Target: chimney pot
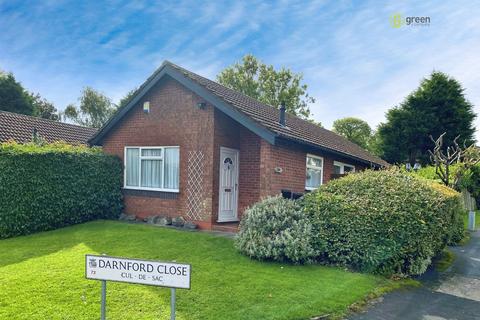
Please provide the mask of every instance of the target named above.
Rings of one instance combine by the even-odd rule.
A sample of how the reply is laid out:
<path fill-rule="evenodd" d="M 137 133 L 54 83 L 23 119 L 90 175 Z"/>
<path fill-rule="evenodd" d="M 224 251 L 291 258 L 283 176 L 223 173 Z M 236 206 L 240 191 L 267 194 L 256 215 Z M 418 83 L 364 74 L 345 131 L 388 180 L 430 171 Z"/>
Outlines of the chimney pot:
<path fill-rule="evenodd" d="M 282 101 L 280 109 L 280 113 L 279 122 L 281 126 L 285 126 L 286 125 L 285 114 L 286 110 L 284 101 L 283 103 Z"/>

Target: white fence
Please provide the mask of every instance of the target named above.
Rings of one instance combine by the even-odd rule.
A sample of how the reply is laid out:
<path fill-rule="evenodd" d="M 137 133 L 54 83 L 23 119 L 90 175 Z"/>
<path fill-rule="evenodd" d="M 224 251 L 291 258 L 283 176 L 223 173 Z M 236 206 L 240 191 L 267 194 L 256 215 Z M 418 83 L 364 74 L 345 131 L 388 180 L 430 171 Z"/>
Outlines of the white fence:
<path fill-rule="evenodd" d="M 465 209 L 469 211 L 473 211 L 476 210 L 476 203 L 475 198 L 466 190 L 464 190 L 460 193 L 462 193 L 462 198 Z"/>

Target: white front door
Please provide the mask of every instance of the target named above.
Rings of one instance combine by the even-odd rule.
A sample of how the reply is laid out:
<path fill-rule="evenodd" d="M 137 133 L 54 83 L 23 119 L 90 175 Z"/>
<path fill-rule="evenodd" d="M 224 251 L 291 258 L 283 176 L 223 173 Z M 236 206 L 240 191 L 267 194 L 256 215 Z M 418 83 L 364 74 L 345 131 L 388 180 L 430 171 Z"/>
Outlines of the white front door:
<path fill-rule="evenodd" d="M 239 154 L 238 150 L 222 147 L 220 149 L 219 196 L 219 205 L 218 222 L 238 221 L 237 211 L 238 203 L 238 183 L 239 163 L 238 165 Z"/>

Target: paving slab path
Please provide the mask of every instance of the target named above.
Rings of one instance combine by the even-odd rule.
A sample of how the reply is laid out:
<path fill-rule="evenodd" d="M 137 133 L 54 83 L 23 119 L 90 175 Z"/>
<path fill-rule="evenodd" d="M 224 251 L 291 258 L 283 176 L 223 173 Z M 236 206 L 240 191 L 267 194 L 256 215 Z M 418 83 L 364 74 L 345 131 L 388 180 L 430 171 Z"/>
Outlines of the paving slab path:
<path fill-rule="evenodd" d="M 451 248 L 456 258 L 453 264 L 444 272 L 438 272 L 434 270 L 430 270 L 418 279 L 423 283 L 421 287 L 411 289 L 397 290 L 384 296 L 362 313 L 356 314 L 348 318 L 352 320 L 415 320 L 419 319 L 432 320 L 480 320 L 480 231 L 475 231 L 472 235 L 470 242 L 464 246 Z"/>

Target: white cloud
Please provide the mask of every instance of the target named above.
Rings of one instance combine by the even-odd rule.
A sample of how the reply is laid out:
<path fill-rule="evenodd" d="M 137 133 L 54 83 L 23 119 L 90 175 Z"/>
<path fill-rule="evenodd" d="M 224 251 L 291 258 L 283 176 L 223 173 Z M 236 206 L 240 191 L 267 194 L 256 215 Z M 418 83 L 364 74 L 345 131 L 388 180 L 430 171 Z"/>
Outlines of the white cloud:
<path fill-rule="evenodd" d="M 479 32 L 478 9 L 467 8 L 452 10 L 451 5 L 436 7 L 430 27 L 395 30 L 388 25 L 388 11 L 398 12 L 390 8 L 381 10 L 371 7 L 351 14 L 348 19 L 334 25 L 325 43 L 318 42 L 317 48 L 310 40 L 301 41 L 295 35 L 283 41 L 286 47 L 292 49 L 283 50 L 283 56 L 279 60 L 288 65 L 288 61 L 295 61 L 297 69 L 303 70 L 306 81 L 310 84 L 312 95 L 322 100 L 311 108 L 316 118 L 329 128 L 335 119 L 352 115 L 365 119 L 373 126 L 384 120 L 385 111 L 402 101 L 405 96 L 417 87 L 420 80 L 435 69 L 447 72 L 463 83 L 466 88 L 467 97 L 474 103 L 477 112 L 480 112 L 480 66 L 477 61 L 480 53 Z M 404 5 L 399 11 L 417 13 L 417 9 Z M 314 57 L 330 57 L 324 61 L 320 61 Z M 323 51 L 333 51 L 330 56 Z M 304 61 L 303 65 L 299 65 L 297 61 Z M 476 124 L 480 129 L 480 119 Z M 419 11 L 418 15 L 425 14 Z"/>
<path fill-rule="evenodd" d="M 123 6 L 108 4 L 81 5 L 77 8 L 64 8 L 56 4 L 30 6 L 4 14 L 0 13 L 0 29 L 5 30 L 0 36 L 0 68 L 13 71 L 26 86 L 54 101 L 60 109 L 75 100 L 84 85 L 93 85 L 117 100 L 132 88 L 142 83 L 165 58 L 212 79 L 224 67 L 238 60 L 246 53 L 253 53 L 267 63 L 291 68 L 296 72 L 302 72 L 310 92 L 317 100 L 312 110 L 316 119 L 329 128 L 335 119 L 347 116 L 355 116 L 365 119 L 374 127 L 383 120 L 385 111 L 402 101 L 404 97 L 418 86 L 419 81 L 434 69 L 444 71 L 458 79 L 465 86 L 467 97 L 474 103 L 476 112 L 480 112 L 480 41 L 480 6 L 467 1 L 433 3 L 412 1 L 379 3 L 375 1 L 360 3 L 348 1 L 329 2 L 325 1 L 280 1 L 274 4 L 261 1 L 243 2 L 213 2 L 202 4 L 190 0 L 166 1 L 153 5 L 142 2 L 128 2 Z M 430 27 L 403 27 L 395 30 L 389 26 L 389 16 L 397 12 L 407 15 L 431 16 Z M 480 118 L 476 123 L 480 129 Z"/>

